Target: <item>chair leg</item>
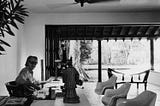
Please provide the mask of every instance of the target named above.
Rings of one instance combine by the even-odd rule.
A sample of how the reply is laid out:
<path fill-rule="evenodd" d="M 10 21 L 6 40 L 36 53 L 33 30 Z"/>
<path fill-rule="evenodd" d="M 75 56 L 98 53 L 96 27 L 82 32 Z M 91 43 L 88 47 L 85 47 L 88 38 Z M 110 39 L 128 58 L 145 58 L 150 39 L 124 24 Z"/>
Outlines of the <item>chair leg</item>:
<path fill-rule="evenodd" d="M 115 87 L 117 90 L 117 85 L 118 85 L 116 82 Z"/>
<path fill-rule="evenodd" d="M 147 83 L 144 83 L 145 90 L 147 90 Z"/>
<path fill-rule="evenodd" d="M 139 89 L 139 83 L 137 83 L 137 89 Z"/>

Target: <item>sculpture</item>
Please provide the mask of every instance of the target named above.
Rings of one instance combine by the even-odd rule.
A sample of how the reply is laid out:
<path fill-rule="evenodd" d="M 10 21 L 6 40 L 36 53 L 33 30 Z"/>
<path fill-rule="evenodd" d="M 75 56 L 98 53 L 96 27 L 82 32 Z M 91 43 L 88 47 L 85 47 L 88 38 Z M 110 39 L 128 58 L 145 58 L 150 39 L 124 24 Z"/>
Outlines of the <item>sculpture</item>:
<path fill-rule="evenodd" d="M 76 84 L 82 85 L 83 81 L 82 83 L 82 80 L 79 79 L 79 74 L 77 70 L 72 66 L 72 62 L 70 60 L 67 64 L 68 68 L 67 66 L 66 70 L 63 71 L 62 76 L 64 84 L 64 91 L 63 89 L 64 95 L 63 102 L 66 103 L 78 103 L 80 102 L 79 97 L 76 92 L 76 88 L 77 88 Z"/>

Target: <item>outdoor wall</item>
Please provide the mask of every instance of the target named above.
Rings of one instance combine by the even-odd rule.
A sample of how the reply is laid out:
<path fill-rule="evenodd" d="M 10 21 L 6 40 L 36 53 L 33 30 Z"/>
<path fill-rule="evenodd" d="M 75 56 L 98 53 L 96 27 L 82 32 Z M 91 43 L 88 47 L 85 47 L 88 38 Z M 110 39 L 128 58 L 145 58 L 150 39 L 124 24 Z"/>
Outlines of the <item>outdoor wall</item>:
<path fill-rule="evenodd" d="M 49 25 L 70 24 L 120 24 L 129 24 L 154 23 L 158 24 L 160 21 L 160 14 L 155 12 L 142 12 L 144 13 L 138 12 L 139 13 L 130 12 L 122 13 L 124 12 L 116 13 L 117 12 L 111 13 L 106 13 L 102 12 L 104 13 L 68 13 L 60 14 L 56 13 L 50 14 L 36 14 L 30 13 L 30 15 L 26 20 L 24 26 L 19 29 L 15 37 L 10 37 L 6 39 L 10 42 L 12 46 L 11 48 L 7 48 L 7 55 L 3 56 L 0 56 L 0 68 L 1 66 L 0 73 L 1 71 L 0 78 L 0 94 L 7 94 L 4 83 L 11 80 L 14 80 L 18 73 L 20 69 L 24 66 L 26 59 L 29 55 L 34 55 L 38 56 L 39 60 L 39 62 L 36 67 L 34 77 L 35 75 L 36 79 L 40 80 L 41 74 L 40 59 L 45 59 L 45 25 L 51 24 Z"/>

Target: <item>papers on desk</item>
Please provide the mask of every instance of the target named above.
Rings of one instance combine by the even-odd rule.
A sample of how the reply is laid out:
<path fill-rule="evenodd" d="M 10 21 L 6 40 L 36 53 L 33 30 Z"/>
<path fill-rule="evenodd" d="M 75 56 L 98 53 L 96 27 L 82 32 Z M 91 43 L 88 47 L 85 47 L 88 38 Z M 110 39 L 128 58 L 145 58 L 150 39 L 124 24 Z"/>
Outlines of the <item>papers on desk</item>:
<path fill-rule="evenodd" d="M 47 95 L 49 95 L 48 89 L 44 89 L 43 87 L 43 89 L 35 91 L 34 94 L 37 98 L 45 99 Z"/>
<path fill-rule="evenodd" d="M 54 89 L 60 89 L 60 87 L 64 85 L 64 83 L 56 81 L 51 81 L 53 82 L 47 83 L 44 85 L 44 88 L 48 88 L 52 87 Z"/>

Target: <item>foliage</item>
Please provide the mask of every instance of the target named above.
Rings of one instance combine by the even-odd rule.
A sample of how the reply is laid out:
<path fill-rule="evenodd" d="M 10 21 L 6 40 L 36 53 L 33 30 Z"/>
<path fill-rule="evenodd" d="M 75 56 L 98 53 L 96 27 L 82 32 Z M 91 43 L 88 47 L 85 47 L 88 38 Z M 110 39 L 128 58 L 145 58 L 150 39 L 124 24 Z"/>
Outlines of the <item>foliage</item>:
<path fill-rule="evenodd" d="M 24 20 L 27 15 L 28 17 L 28 11 L 25 10 L 28 8 L 24 8 L 24 5 L 22 4 L 23 0 L 0 0 L 0 55 L 2 55 L 5 50 L 2 45 L 4 45 L 10 47 L 10 43 L 9 45 L 6 41 L 2 40 L 2 36 L 4 39 L 5 35 L 5 34 L 9 34 L 10 35 L 15 36 L 14 32 L 12 31 L 11 27 L 13 27 L 17 29 L 18 29 L 18 27 L 16 21 L 21 23 L 24 24 Z"/>
<path fill-rule="evenodd" d="M 88 81 L 89 77 L 85 71 L 85 70 L 82 66 L 81 61 L 80 63 L 81 56 L 80 58 L 81 52 L 80 48 L 81 46 L 81 40 L 78 40 L 74 41 L 70 41 L 71 44 L 74 45 L 72 49 L 73 49 L 72 58 L 73 66 L 76 68 L 80 75 L 80 78 L 86 81 L 87 79 Z"/>
<path fill-rule="evenodd" d="M 92 41 L 90 40 L 81 40 L 80 45 L 81 45 L 80 49 L 81 53 L 80 58 L 80 62 L 82 63 L 89 59 L 90 59 L 91 55 L 92 46 L 91 48 Z"/>

